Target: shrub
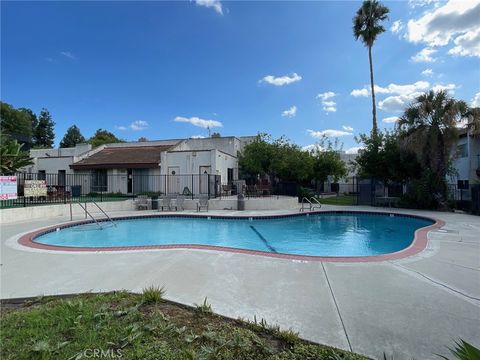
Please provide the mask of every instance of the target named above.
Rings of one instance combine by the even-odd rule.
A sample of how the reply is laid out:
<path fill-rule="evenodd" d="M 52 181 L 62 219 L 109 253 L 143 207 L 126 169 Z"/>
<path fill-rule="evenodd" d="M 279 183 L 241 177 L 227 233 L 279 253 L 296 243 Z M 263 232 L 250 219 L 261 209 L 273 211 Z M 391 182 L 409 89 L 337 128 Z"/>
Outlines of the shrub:
<path fill-rule="evenodd" d="M 144 289 L 143 288 L 142 297 L 143 303 L 148 304 L 158 303 L 163 300 L 163 298 L 166 292 L 165 288 L 163 286 L 159 288 L 160 287 L 158 287 L 151 286 Z"/>

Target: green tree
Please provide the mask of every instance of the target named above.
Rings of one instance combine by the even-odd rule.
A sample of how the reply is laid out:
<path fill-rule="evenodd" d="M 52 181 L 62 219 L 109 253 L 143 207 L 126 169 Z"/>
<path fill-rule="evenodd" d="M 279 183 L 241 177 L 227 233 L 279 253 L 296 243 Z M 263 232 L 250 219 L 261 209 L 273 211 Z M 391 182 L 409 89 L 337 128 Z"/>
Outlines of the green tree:
<path fill-rule="evenodd" d="M 83 143 L 87 142 L 86 141 L 85 137 L 81 134 L 80 130 L 75 124 L 67 129 L 66 133 L 60 143 L 60 147 L 63 148 L 74 147 L 78 144 Z"/>
<path fill-rule="evenodd" d="M 100 129 L 98 129 L 95 133 L 88 141 L 93 147 L 97 147 L 106 144 L 111 143 L 115 143 L 124 142 L 124 140 L 118 138 L 112 133 L 106 130 Z"/>
<path fill-rule="evenodd" d="M 355 160 L 355 164 L 357 168 L 357 172 L 360 177 L 371 177 L 376 179 L 382 181 L 385 186 L 390 182 L 399 182 L 404 183 L 419 177 L 421 173 L 421 167 L 416 158 L 415 154 L 405 146 L 402 145 L 397 133 L 381 132 L 373 132 L 368 136 L 362 133 L 359 138 L 364 147 L 360 152 Z"/>
<path fill-rule="evenodd" d="M 16 109 L 10 105 L 4 102 L 0 102 L 0 126 L 2 134 L 7 134 L 13 136 L 20 135 L 29 139 L 31 139 L 32 133 L 32 122 L 37 119 L 34 113 L 29 109 Z"/>
<path fill-rule="evenodd" d="M 373 126 L 372 131 L 377 132 L 376 104 L 374 86 L 373 66 L 372 57 L 372 48 L 377 36 L 385 31 L 385 28 L 380 23 L 388 18 L 389 9 L 385 6 L 375 0 L 365 0 L 360 8 L 357 10 L 356 15 L 353 20 L 353 33 L 356 40 L 360 39 L 368 49 L 369 59 L 372 103 Z"/>
<path fill-rule="evenodd" d="M 457 127 L 461 120 L 467 118 L 470 110 L 464 101 L 458 101 L 449 96 L 446 91 L 430 91 L 417 97 L 400 118 L 397 125 L 401 137 L 407 146 L 414 150 L 423 168 L 430 169 L 432 182 L 429 192 L 437 195 L 441 201 L 446 198 L 446 175 L 451 172 L 451 149 L 458 136 Z"/>
<path fill-rule="evenodd" d="M 32 132 L 32 136 L 34 131 L 38 125 L 38 120 L 36 115 L 31 109 L 27 108 L 19 108 L 18 110 L 24 114 L 26 114 L 30 119 Z"/>
<path fill-rule="evenodd" d="M 320 183 L 324 183 L 328 178 L 328 176 L 333 176 L 335 182 L 347 175 L 347 167 L 346 163 L 342 160 L 340 154 L 338 150 L 329 145 L 326 149 L 319 149 L 312 152 L 313 160 L 313 177 L 316 181 Z"/>
<path fill-rule="evenodd" d="M 20 168 L 29 165 L 33 164 L 32 159 L 30 158 L 28 153 L 22 150 L 23 144 L 19 144 L 16 140 L 11 139 L 3 134 L 0 138 L 0 173 L 2 174 L 9 175 L 13 174 Z"/>
<path fill-rule="evenodd" d="M 35 147 L 40 148 L 53 148 L 55 136 L 54 131 L 55 122 L 52 119 L 51 115 L 47 109 L 43 108 L 38 118 L 38 124 L 34 131 L 34 141 Z"/>
<path fill-rule="evenodd" d="M 258 134 L 255 140 L 245 146 L 239 157 L 239 166 L 242 178 L 255 178 L 259 175 L 262 176 L 268 174 L 270 170 L 270 166 L 273 155 L 273 148 L 271 145 L 271 136 L 267 134 Z"/>
<path fill-rule="evenodd" d="M 272 155 L 271 159 L 269 172 L 271 176 L 284 180 L 300 182 L 311 179 L 313 167 L 313 159 L 310 153 L 304 151 L 297 145 L 290 142 L 286 137 L 282 137 L 272 142 L 271 147 L 271 151 Z"/>
<path fill-rule="evenodd" d="M 470 109 L 467 114 L 467 128 L 472 135 L 476 137 L 480 137 L 480 107 L 476 107 Z"/>

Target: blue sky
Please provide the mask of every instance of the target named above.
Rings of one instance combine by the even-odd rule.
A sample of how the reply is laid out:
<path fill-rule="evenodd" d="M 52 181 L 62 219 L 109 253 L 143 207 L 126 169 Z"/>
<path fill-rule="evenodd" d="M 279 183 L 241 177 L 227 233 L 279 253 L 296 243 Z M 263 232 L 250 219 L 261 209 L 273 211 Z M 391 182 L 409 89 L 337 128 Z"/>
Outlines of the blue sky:
<path fill-rule="evenodd" d="M 360 3 L 356 1 L 278 2 L 238 2 L 211 0 L 178 2 L 1 2 L 1 100 L 18 107 L 28 107 L 37 113 L 45 106 L 53 115 L 58 143 L 69 126 L 76 124 L 87 138 L 100 126 L 127 140 L 135 140 L 144 135 L 150 140 L 208 135 L 207 124 L 223 135 L 249 135 L 267 131 L 275 137 L 285 135 L 301 146 L 312 144 L 323 135 L 339 138 L 346 150 L 358 147 L 353 136 L 371 130 L 371 103 L 369 92 L 368 54 L 366 48 L 352 37 L 352 18 Z M 384 32 L 373 47 L 379 126 L 391 129 L 402 108 L 420 92 L 432 88 L 447 88 L 455 97 L 480 106 L 480 1 L 444 2 L 432 0 L 383 2 L 392 10 Z"/>

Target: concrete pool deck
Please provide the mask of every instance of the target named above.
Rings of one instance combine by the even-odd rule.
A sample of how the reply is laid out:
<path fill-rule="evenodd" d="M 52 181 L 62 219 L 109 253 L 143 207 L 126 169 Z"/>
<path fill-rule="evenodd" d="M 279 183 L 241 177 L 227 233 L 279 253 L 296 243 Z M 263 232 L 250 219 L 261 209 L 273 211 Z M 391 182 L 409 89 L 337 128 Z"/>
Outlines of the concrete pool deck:
<path fill-rule="evenodd" d="M 368 263 L 336 263 L 325 261 L 293 260 L 228 252 L 186 249 L 79 252 L 48 251 L 23 247 L 16 242 L 20 234 L 39 228 L 68 221 L 63 217 L 1 225 L 1 287 L 0 295 L 1 299 L 94 291 L 128 290 L 138 292 L 150 285 L 166 286 L 168 299 L 186 304 L 201 303 L 206 295 L 215 312 L 231 317 L 256 318 L 298 331 L 303 338 L 379 358 L 385 353 L 399 359 L 425 359 L 436 358 L 434 354 L 448 354 L 447 346 L 451 347 L 460 337 L 480 348 L 480 217 L 453 213 L 360 207 L 323 206 L 322 210 L 379 211 L 427 216 L 445 221 L 445 227 L 428 232 L 428 247 L 416 255 L 402 259 Z M 236 216 L 292 213 L 297 211 L 209 211 L 211 215 L 216 214 Z M 153 212 L 122 212 L 110 212 L 114 216 L 148 214 Z"/>

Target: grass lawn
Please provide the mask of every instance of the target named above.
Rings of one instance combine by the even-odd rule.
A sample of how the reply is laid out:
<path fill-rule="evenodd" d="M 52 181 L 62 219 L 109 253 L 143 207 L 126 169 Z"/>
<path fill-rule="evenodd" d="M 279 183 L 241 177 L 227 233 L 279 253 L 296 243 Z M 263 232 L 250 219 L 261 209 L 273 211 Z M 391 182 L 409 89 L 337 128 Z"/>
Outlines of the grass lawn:
<path fill-rule="evenodd" d="M 0 359 L 72 359 L 93 358 L 96 351 L 98 359 L 103 351 L 103 358 L 144 359 L 298 359 L 361 360 L 365 357 L 333 348 L 301 341 L 292 331 L 282 331 L 263 322 L 247 322 L 229 319 L 213 314 L 207 302 L 193 308 L 162 300 L 159 290 L 151 289 L 141 294 L 132 294 L 125 292 L 81 295 L 66 299 L 47 297 L 14 305 L 2 304 Z"/>
<path fill-rule="evenodd" d="M 355 196 L 351 195 L 341 195 L 339 196 L 329 197 L 323 198 L 319 198 L 319 200 L 321 204 L 334 205 L 356 205 L 356 200 Z"/>

